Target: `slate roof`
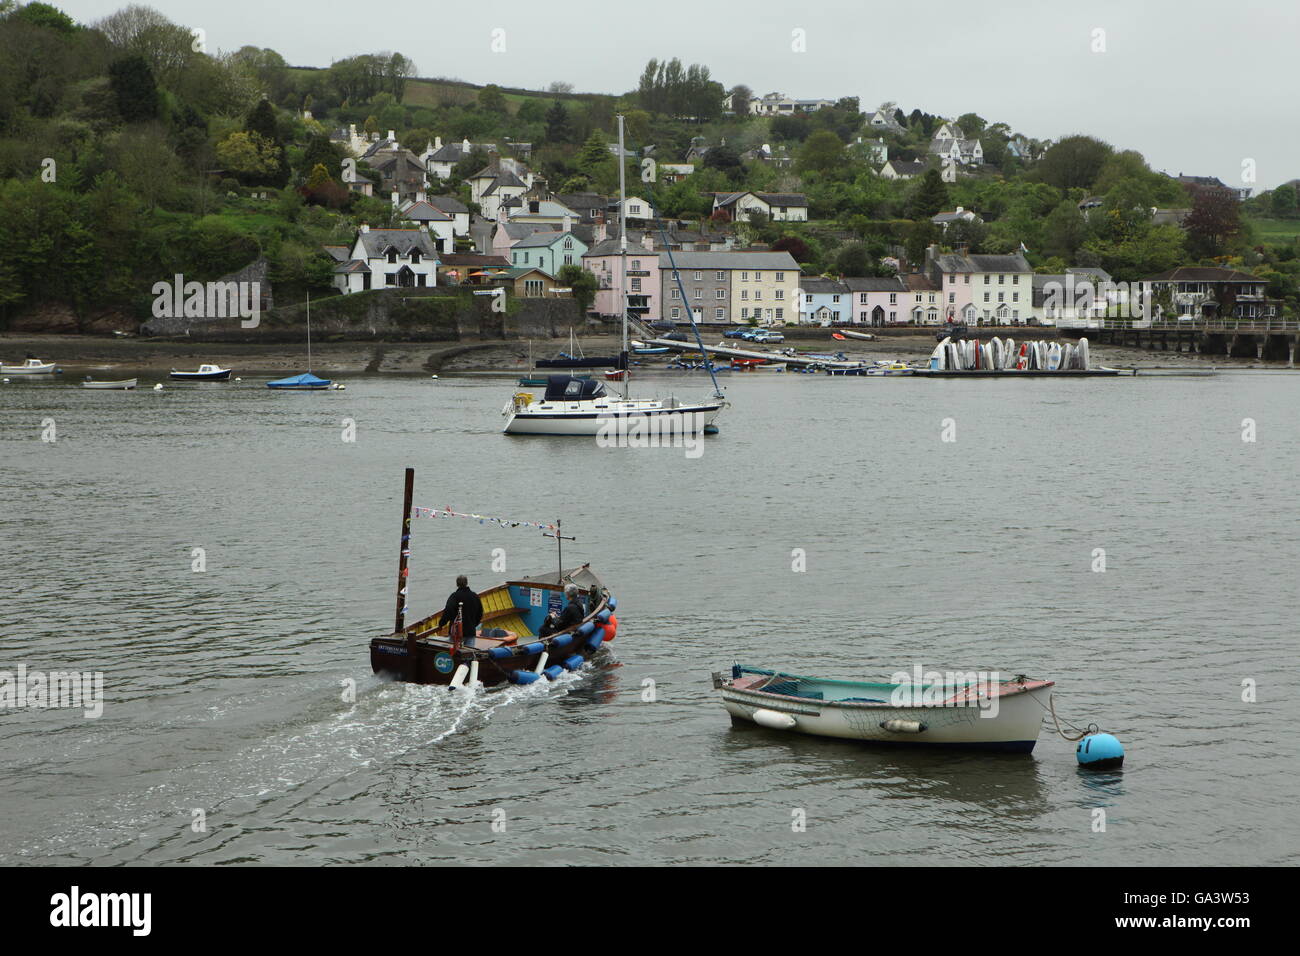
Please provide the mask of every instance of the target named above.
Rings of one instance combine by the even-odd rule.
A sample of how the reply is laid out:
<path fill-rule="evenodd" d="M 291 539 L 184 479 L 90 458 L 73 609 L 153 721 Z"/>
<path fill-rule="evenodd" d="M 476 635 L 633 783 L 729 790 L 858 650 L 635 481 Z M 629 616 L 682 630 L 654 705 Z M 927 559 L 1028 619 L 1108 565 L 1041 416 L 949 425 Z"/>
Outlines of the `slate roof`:
<path fill-rule="evenodd" d="M 697 269 L 702 270 L 733 269 L 782 270 L 798 274 L 799 268 L 794 258 L 787 252 L 677 252 L 672 256 L 678 271 Z M 668 252 L 658 253 L 661 268 L 671 268 Z"/>
<path fill-rule="evenodd" d="M 417 201 L 410 204 L 402 210 L 401 215 L 404 219 L 419 222 L 426 222 L 437 221 L 441 222 L 450 221 L 452 217 L 429 203 Z"/>
<path fill-rule="evenodd" d="M 823 277 L 805 277 L 800 280 L 800 288 L 806 294 L 844 294 L 848 292 L 847 286 L 839 280 Z"/>
<path fill-rule="evenodd" d="M 1178 282 L 1246 282 L 1264 284 L 1266 280 L 1258 276 L 1231 269 L 1215 267 L 1181 266 L 1151 277 L 1144 281 L 1157 282 L 1169 281 Z"/>
<path fill-rule="evenodd" d="M 322 247 L 336 262 L 345 262 L 349 260 L 351 247 L 347 245 L 327 244 Z"/>
<path fill-rule="evenodd" d="M 350 260 L 336 265 L 333 271 L 340 274 L 357 274 L 370 273 L 371 271 L 365 260 Z"/>
<path fill-rule="evenodd" d="M 908 287 L 900 277 L 896 276 L 889 277 L 846 277 L 843 282 L 850 292 L 902 292 L 907 291 Z"/>
<path fill-rule="evenodd" d="M 1022 254 L 1006 255 L 974 255 L 942 254 L 935 258 L 935 266 L 944 273 L 1029 273 L 1033 271 Z"/>
<path fill-rule="evenodd" d="M 463 214 L 470 212 L 467 206 L 454 196 L 449 196 L 442 195 L 428 197 L 427 202 L 436 208 L 449 215 Z"/>
<path fill-rule="evenodd" d="M 569 234 L 561 232 L 537 231 L 515 242 L 511 248 L 520 248 L 549 247 Z"/>
<path fill-rule="evenodd" d="M 367 258 L 382 258 L 390 246 L 395 248 L 400 256 L 406 256 L 414 248 L 418 248 L 422 255 L 428 258 L 437 258 L 436 250 L 427 232 L 422 229 L 372 229 L 367 232 L 359 234 Z"/>

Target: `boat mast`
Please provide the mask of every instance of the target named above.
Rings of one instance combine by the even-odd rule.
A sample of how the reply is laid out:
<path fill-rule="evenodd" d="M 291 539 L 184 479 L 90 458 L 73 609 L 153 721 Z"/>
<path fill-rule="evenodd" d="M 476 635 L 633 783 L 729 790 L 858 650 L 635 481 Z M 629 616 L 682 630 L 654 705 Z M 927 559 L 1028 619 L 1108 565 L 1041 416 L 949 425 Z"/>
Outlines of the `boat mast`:
<path fill-rule="evenodd" d="M 410 552 L 410 528 L 413 493 L 414 469 L 409 467 L 405 469 L 405 479 L 402 530 L 400 535 L 399 572 L 397 584 L 395 625 L 393 633 L 398 634 L 403 631 L 408 589 L 408 560 Z"/>
<path fill-rule="evenodd" d="M 307 334 L 307 351 L 308 353 L 307 372 L 310 373 L 312 364 L 311 357 L 311 341 L 310 318 L 310 294 L 308 290 L 306 297 L 306 312 Z"/>
<path fill-rule="evenodd" d="M 622 312 L 622 340 L 620 356 L 623 371 L 624 399 L 630 398 L 630 364 L 628 360 L 629 347 L 628 334 L 627 261 L 627 236 L 625 176 L 626 168 L 624 149 L 624 118 L 621 114 L 617 116 L 618 124 L 618 162 L 619 174 L 620 274 L 619 299 Z"/>

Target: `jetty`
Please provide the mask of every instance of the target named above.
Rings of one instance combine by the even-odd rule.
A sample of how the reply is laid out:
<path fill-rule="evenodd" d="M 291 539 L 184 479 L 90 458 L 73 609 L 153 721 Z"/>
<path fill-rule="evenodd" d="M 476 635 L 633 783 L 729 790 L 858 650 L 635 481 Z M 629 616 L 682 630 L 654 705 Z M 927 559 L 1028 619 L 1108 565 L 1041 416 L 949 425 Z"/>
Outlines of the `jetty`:
<path fill-rule="evenodd" d="M 1233 357 L 1280 360 L 1285 356 L 1288 367 L 1294 367 L 1297 347 L 1300 342 L 1300 320 L 1277 318 L 1242 320 L 1198 317 L 1190 319 L 1127 320 L 1117 319 L 1100 319 L 1089 322 L 1061 323 L 1058 327 L 1061 335 L 1074 337 L 1085 336 L 1096 343 L 1150 350 Z"/>

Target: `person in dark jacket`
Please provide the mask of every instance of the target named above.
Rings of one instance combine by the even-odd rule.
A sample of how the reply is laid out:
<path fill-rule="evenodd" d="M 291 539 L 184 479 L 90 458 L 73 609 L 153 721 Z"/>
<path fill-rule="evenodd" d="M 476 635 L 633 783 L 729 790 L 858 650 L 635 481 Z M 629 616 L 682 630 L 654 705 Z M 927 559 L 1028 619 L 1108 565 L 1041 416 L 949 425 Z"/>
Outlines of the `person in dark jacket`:
<path fill-rule="evenodd" d="M 539 636 L 545 636 L 565 630 L 581 623 L 586 614 L 586 609 L 576 585 L 570 583 L 563 588 L 567 604 L 559 615 L 550 614 L 540 630 Z"/>
<path fill-rule="evenodd" d="M 482 604 L 478 595 L 468 587 L 467 576 L 461 575 L 456 578 L 457 589 L 449 597 L 440 620 L 440 626 L 450 625 L 460 617 L 462 628 L 462 643 L 467 646 L 474 646 L 477 629 L 483 617 Z"/>

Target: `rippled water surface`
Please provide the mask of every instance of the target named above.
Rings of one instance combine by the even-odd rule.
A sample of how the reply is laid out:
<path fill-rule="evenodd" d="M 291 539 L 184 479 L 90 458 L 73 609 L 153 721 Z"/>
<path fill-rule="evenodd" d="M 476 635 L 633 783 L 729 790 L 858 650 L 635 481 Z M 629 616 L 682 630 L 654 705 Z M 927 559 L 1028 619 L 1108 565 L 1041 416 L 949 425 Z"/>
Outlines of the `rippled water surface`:
<path fill-rule="evenodd" d="M 1234 864 L 1297 861 L 1296 665 L 1300 376 L 1227 373 L 1216 377 L 1057 381 L 920 381 L 738 376 L 729 383 L 730 408 L 698 460 L 672 449 L 601 449 L 589 440 L 503 437 L 498 411 L 515 386 L 506 378 L 356 378 L 339 394 L 274 394 L 255 381 L 129 393 L 87 392 L 63 382 L 0 385 L 0 669 L 103 671 L 106 705 L 98 720 L 67 710 L 0 709 L 0 863 L 894 863 Z M 589 560 L 619 599 L 620 634 L 597 664 L 554 684 L 454 698 L 444 691 L 382 682 L 369 674 L 367 639 L 390 626 L 403 466 L 417 467 L 416 503 L 537 520 L 564 519 L 566 564 Z M 1070 746 L 1047 726 L 1032 757 L 893 751 L 731 726 L 708 680 L 733 660 L 824 676 L 880 678 L 917 664 L 1054 678 L 1061 716 L 1114 731 L 1129 751 L 1123 773 L 1080 774 Z M 551 570 L 555 546 L 532 532 L 448 520 L 416 522 L 412 607 L 440 606 L 458 571 L 487 587 L 493 548 L 505 548 L 508 576 Z M 705 382 L 663 377 L 645 389 L 700 394 Z M 192 571 L 193 548 L 205 549 L 206 572 Z M 791 571 L 795 548 L 806 552 L 807 572 Z M 341 441 L 345 418 L 356 421 L 356 442 Z M 1094 832 L 1094 808 L 1106 809 L 1106 832 Z M 1255 420 L 1257 441 L 1241 440 L 1245 418 Z M 1257 701 L 1242 701 L 1244 680 L 1257 683 Z M 806 813 L 807 832 L 791 830 L 796 809 Z M 939 440 L 950 417 L 957 441 Z"/>

